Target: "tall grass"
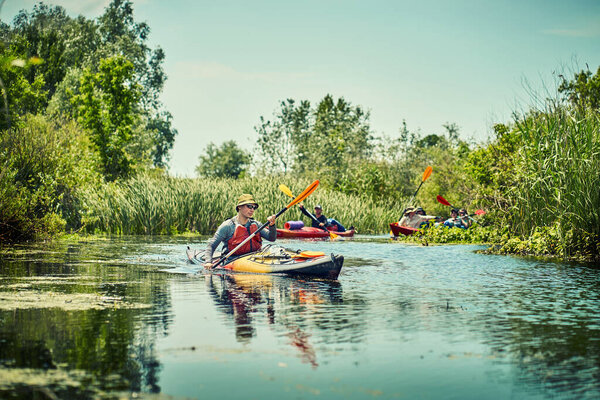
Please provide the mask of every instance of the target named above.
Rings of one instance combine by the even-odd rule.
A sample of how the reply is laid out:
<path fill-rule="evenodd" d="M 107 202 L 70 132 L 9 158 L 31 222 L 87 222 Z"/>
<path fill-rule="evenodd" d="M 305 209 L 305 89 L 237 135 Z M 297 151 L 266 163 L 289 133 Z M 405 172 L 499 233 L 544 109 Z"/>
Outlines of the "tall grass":
<path fill-rule="evenodd" d="M 518 179 L 510 194 L 513 200 L 511 212 L 511 224 L 517 233 L 526 237 L 539 233 L 540 229 L 545 229 L 547 234 L 555 238 L 555 253 L 568 257 L 577 254 L 598 254 L 600 243 L 600 115 L 596 110 L 570 109 L 559 106 L 550 106 L 553 108 L 539 112 L 533 112 L 516 120 L 516 127 L 520 133 L 523 145 L 515 160 L 518 164 Z"/>
<path fill-rule="evenodd" d="M 235 206 L 238 196 L 243 193 L 252 193 L 260 206 L 254 217 L 263 223 L 267 216 L 276 213 L 292 200 L 278 189 L 280 183 L 286 184 L 297 195 L 310 184 L 309 180 L 284 178 L 280 182 L 277 178 L 211 179 L 200 179 L 140 176 L 131 180 L 108 184 L 86 193 L 84 221 L 88 232 L 119 234 L 171 234 L 187 232 L 212 235 L 220 223 L 236 214 Z M 335 218 L 346 226 L 353 225 L 362 233 L 382 233 L 388 231 L 389 223 L 397 220 L 400 212 L 397 207 L 376 204 L 367 198 L 330 192 L 319 187 L 304 203 L 310 209 L 317 203 L 322 205 L 326 216 Z M 278 225 L 282 226 L 284 221 L 303 219 L 307 225 L 307 220 L 295 206 L 280 217 Z"/>

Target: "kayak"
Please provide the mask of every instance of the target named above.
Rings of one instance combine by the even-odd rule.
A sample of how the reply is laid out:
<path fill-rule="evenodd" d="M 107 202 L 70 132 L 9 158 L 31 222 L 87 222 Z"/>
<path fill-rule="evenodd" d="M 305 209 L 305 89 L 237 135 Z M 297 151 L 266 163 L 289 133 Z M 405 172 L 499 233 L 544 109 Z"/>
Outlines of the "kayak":
<path fill-rule="evenodd" d="M 311 251 L 295 251 L 272 245 L 268 245 L 259 251 L 250 253 L 234 258 L 223 266 L 216 268 L 237 272 L 269 274 L 273 273 L 289 275 L 299 275 L 317 277 L 336 280 L 341 270 L 345 258 L 341 255 L 327 255 L 323 252 Z M 203 256 L 203 252 L 192 249 L 188 247 L 186 254 L 189 261 L 195 264 L 204 264 Z"/>
<path fill-rule="evenodd" d="M 310 227 L 303 227 L 300 229 L 277 229 L 277 238 L 326 238 L 330 237 L 330 232 L 342 237 L 353 237 L 355 232 L 354 229 L 343 231 L 345 232 L 331 231 L 326 231 L 320 228 Z"/>
<path fill-rule="evenodd" d="M 420 231 L 418 230 L 420 229 L 405 226 L 401 226 L 396 222 L 392 223 L 390 223 L 390 228 L 394 236 L 399 236 L 400 234 L 408 236 L 413 234 Z"/>

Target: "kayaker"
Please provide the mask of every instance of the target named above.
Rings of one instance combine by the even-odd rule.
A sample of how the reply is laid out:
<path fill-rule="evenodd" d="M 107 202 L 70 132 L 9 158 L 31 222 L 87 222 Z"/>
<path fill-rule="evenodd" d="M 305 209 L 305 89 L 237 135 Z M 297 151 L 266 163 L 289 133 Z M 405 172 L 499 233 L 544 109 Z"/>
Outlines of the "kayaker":
<path fill-rule="evenodd" d="M 443 225 L 447 227 L 455 227 L 463 229 L 464 229 L 468 228 L 463 224 L 463 220 L 459 217 L 459 210 L 454 208 L 451 211 L 450 217 L 445 221 Z"/>
<path fill-rule="evenodd" d="M 313 227 L 320 228 L 332 226 L 336 227 L 335 231 L 340 232 L 345 232 L 346 228 L 340 223 L 336 220 L 332 218 L 327 218 L 322 212 L 322 208 L 319 204 L 314 207 L 314 216 L 317 221 L 311 218 L 311 216 L 302 203 L 298 205 L 300 209 L 303 214 L 311 219 L 311 226 Z"/>
<path fill-rule="evenodd" d="M 415 228 L 419 228 L 423 225 L 427 224 L 429 221 L 439 219 L 436 216 L 424 215 L 424 212 L 422 208 L 423 214 L 419 213 L 419 209 L 414 207 L 408 207 L 405 211 L 403 216 L 398 223 L 401 226 L 403 226 Z"/>
<path fill-rule="evenodd" d="M 458 217 L 461 221 L 465 228 L 469 228 L 472 224 L 472 220 L 468 214 L 467 210 L 464 208 L 463 208 L 458 211 Z"/>
<path fill-rule="evenodd" d="M 213 253 L 222 242 L 224 246 L 222 254 L 226 254 L 242 242 L 260 227 L 261 223 L 251 218 L 258 207 L 258 204 L 251 194 L 242 194 L 238 199 L 236 206 L 237 215 L 223 222 L 219 227 L 214 235 L 208 242 L 204 255 L 204 267 L 208 269 L 212 268 L 213 264 Z M 266 219 L 269 221 L 268 230 L 263 229 L 243 246 L 234 253 L 236 256 L 260 250 L 262 243 L 262 238 L 271 241 L 275 241 L 277 233 L 275 222 L 276 222 L 275 215 L 271 215 Z"/>

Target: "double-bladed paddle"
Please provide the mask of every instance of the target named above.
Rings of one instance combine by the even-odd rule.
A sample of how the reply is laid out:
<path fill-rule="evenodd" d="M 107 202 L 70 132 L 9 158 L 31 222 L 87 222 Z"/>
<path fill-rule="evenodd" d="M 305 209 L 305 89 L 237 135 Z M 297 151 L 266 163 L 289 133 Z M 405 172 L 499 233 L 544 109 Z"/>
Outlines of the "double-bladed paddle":
<path fill-rule="evenodd" d="M 404 210 L 402 214 L 403 216 L 406 211 L 407 207 L 414 205 L 412 204 L 418 192 L 423 184 L 431 175 L 433 170 L 431 166 L 427 166 L 422 176 L 422 180 L 415 192 L 411 198 L 407 206 Z"/>
<path fill-rule="evenodd" d="M 423 184 L 431 175 L 433 170 L 431 166 L 427 166 L 422 176 L 422 180 L 418 187 L 403 211 L 401 215 L 401 219 L 405 213 L 408 207 L 411 206 L 412 208 L 412 204 L 418 192 Z M 390 231 L 390 235 L 394 237 L 393 231 Z"/>
<path fill-rule="evenodd" d="M 290 189 L 290 188 L 283 184 L 282 183 L 279 187 L 280 190 L 284 193 L 290 197 L 294 197 Z M 329 233 L 331 239 L 334 240 L 338 238 L 338 235 L 337 235 L 330 231 L 324 226 L 323 225 L 322 229 Z M 307 210 L 305 209 L 306 213 L 310 216 L 311 219 L 319 224 L 321 224 L 320 223 L 314 215 Z"/>
<path fill-rule="evenodd" d="M 286 206 L 282 209 L 275 215 L 275 219 L 276 219 L 291 207 L 298 203 L 302 201 L 315 191 L 319 184 L 319 180 L 316 180 L 311 184 L 299 195 L 295 198 Z M 216 268 L 223 263 L 233 254 L 269 224 L 269 220 L 263 224 L 254 232 L 222 258 L 215 264 L 214 264 L 212 268 Z"/>
<path fill-rule="evenodd" d="M 436 198 L 438 202 L 444 205 L 449 206 L 454 209 L 458 209 L 455 207 L 446 200 L 443 196 L 439 195 L 437 195 Z M 476 216 L 477 215 L 483 215 L 487 213 L 484 210 L 480 209 L 479 209 L 475 211 Z M 476 222 L 479 222 L 473 218 L 469 215 L 466 216 Z"/>

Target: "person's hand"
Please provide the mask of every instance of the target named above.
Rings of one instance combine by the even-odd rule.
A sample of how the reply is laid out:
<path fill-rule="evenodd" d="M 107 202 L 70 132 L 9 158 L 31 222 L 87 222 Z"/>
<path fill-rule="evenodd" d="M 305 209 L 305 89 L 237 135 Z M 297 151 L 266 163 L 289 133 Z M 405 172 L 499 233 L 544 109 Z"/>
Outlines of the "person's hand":
<path fill-rule="evenodd" d="M 304 207 L 303 203 L 300 203 L 298 204 L 299 208 L 303 209 Z"/>
<path fill-rule="evenodd" d="M 270 227 L 271 226 L 275 225 L 276 219 L 275 215 L 272 215 L 267 218 L 267 219 L 269 223 Z"/>
<path fill-rule="evenodd" d="M 204 268 L 209 269 L 209 270 L 213 268 L 213 264 L 211 263 L 205 263 L 203 264 Z"/>
<path fill-rule="evenodd" d="M 326 225 L 324 223 L 320 223 L 319 225 L 320 227 L 324 227 Z"/>

